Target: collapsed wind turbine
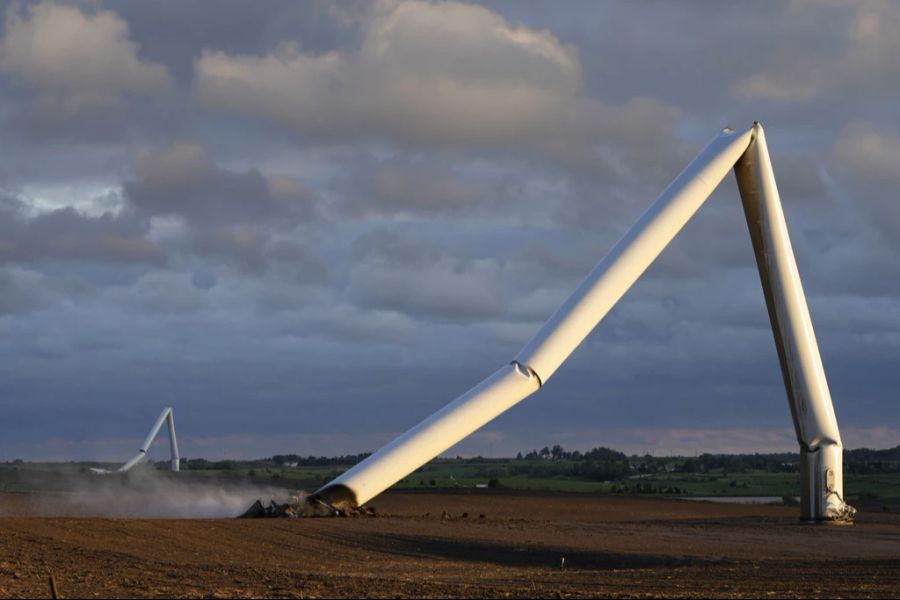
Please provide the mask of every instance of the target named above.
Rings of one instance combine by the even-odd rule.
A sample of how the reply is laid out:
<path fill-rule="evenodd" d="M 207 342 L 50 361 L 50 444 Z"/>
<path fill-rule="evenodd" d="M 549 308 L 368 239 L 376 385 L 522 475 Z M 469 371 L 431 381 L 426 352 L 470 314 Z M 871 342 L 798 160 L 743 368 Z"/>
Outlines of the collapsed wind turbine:
<path fill-rule="evenodd" d="M 819 351 L 787 229 L 762 126 L 756 123 L 740 133 L 725 128 L 671 183 L 512 361 L 475 387 L 318 490 L 312 498 L 333 507 L 346 508 L 360 506 L 539 389 L 546 382 L 686 224 L 732 168 L 735 173 L 763 288 L 801 456 L 801 518 L 813 521 L 849 521 L 856 511 L 843 501 L 842 444 Z"/>
<path fill-rule="evenodd" d="M 172 471 L 177 472 L 180 470 L 180 460 L 175 430 L 173 411 L 171 407 L 165 407 L 141 446 L 137 454 L 119 468 L 114 471 L 94 468 L 91 471 L 98 474 L 106 474 L 114 472 L 119 473 L 125 473 L 145 458 L 150 446 L 159 432 L 164 422 L 166 422 L 168 426 L 169 443 L 171 456 L 170 465 Z"/>

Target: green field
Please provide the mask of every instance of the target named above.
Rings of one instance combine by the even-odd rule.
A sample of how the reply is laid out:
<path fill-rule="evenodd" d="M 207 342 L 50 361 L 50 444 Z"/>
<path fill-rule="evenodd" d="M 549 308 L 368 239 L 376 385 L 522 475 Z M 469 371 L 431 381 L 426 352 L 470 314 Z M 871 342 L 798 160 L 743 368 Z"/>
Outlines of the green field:
<path fill-rule="evenodd" d="M 508 476 L 503 473 L 509 462 L 486 463 L 475 465 L 460 465 L 442 462 L 433 463 L 402 480 L 395 488 L 444 488 L 485 486 L 494 480 L 494 485 L 504 488 L 522 490 L 597 493 L 618 493 L 635 495 L 706 496 L 799 496 L 799 477 L 796 472 L 788 473 L 757 471 L 734 473 L 719 471 L 689 474 L 683 473 L 660 473 L 633 475 L 618 481 L 592 481 L 561 476 L 553 477 Z M 900 474 L 849 474 L 845 475 L 845 494 L 847 499 L 900 498 Z"/>
<path fill-rule="evenodd" d="M 464 489 L 485 488 L 602 494 L 657 495 L 672 497 L 793 497 L 799 495 L 799 477 L 789 455 L 767 455 L 683 458 L 626 457 L 620 453 L 611 456 L 607 462 L 576 458 L 540 458 L 494 459 L 476 458 L 436 459 L 397 483 L 394 489 Z M 332 479 L 351 466 L 351 461 L 342 464 L 332 459 L 313 459 L 317 461 L 330 463 L 305 465 L 267 459 L 252 461 L 186 461 L 178 475 L 167 471 L 167 462 L 141 465 L 127 476 L 138 477 L 150 474 L 160 477 L 176 477 L 184 481 L 220 482 L 226 484 L 252 483 L 293 489 L 312 490 Z M 111 465 L 96 463 L 31 463 L 16 461 L 12 463 L 0 463 L 0 492 L 62 491 L 99 476 L 90 473 L 90 467 L 115 468 Z M 858 464 L 858 472 L 854 472 L 852 463 L 846 466 L 845 495 L 848 501 L 900 497 L 900 474 L 892 463 L 867 462 Z"/>

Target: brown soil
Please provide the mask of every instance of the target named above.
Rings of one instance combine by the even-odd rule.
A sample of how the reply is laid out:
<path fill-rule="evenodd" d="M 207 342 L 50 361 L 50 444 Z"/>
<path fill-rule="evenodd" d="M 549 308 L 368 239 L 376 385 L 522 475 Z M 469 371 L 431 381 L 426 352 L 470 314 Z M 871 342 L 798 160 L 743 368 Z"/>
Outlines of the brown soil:
<path fill-rule="evenodd" d="M 12 516 L 0 518 L 0 597 L 49 596 L 48 575 L 53 574 L 63 597 L 549 597 L 590 596 L 645 597 L 900 597 L 900 514 L 860 513 L 854 526 L 807 525 L 797 521 L 797 508 L 555 494 L 484 493 L 388 493 L 377 499 L 378 518 L 222 520 L 166 520 Z M 29 498 L 0 495 L 4 514 L 28 514 Z"/>

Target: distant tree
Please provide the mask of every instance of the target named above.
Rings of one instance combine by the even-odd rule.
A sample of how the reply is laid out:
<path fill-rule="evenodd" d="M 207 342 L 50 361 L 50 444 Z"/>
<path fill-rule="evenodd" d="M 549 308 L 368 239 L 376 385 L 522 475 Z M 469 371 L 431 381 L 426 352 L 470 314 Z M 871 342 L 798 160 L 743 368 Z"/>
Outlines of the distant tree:
<path fill-rule="evenodd" d="M 681 469 L 683 473 L 695 473 L 700 471 L 700 466 L 697 460 L 693 459 L 688 459 L 683 462 Z"/>

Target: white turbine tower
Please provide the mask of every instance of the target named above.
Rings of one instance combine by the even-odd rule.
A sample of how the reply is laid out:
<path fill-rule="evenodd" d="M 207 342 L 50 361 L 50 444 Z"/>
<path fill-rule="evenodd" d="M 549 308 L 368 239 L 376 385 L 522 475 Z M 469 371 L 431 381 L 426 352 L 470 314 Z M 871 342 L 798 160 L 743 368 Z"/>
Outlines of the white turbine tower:
<path fill-rule="evenodd" d="M 735 172 L 761 280 L 801 454 L 801 518 L 813 521 L 850 520 L 855 510 L 843 501 L 842 444 L 825 375 L 783 214 L 762 126 L 758 123 L 741 133 L 725 128 L 665 190 L 510 363 L 466 393 L 318 490 L 312 498 L 339 508 L 360 506 L 539 389 L 545 383 L 681 230 L 733 167 Z"/>

